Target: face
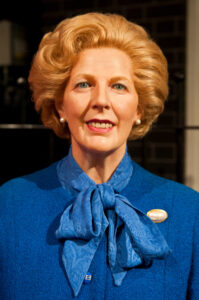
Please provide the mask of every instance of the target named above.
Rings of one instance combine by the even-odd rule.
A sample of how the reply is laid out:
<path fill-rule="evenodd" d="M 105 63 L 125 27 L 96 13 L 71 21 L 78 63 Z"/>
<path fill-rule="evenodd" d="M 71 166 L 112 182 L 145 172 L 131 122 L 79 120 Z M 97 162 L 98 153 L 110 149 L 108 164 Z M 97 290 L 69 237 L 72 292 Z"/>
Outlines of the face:
<path fill-rule="evenodd" d="M 59 110 L 60 117 L 63 117 L 67 122 L 70 130 L 73 152 L 82 151 L 105 154 L 111 153 L 115 151 L 125 152 L 127 139 L 136 120 L 140 117 L 137 110 L 138 106 L 138 96 L 134 86 L 131 61 L 127 54 L 120 50 L 113 48 L 99 48 L 97 49 L 87 49 L 80 53 L 79 58 L 76 64 L 73 68 L 64 93 L 63 102 Z"/>

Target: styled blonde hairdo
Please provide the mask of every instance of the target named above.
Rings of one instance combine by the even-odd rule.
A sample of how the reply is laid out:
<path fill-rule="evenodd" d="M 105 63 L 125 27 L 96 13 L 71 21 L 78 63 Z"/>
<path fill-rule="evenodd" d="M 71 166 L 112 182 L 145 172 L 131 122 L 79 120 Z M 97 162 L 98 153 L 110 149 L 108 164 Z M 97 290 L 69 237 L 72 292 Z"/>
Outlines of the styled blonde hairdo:
<path fill-rule="evenodd" d="M 114 14 L 90 13 L 63 20 L 55 29 L 55 30 L 44 35 L 33 61 L 29 76 L 29 80 L 30 86 L 33 92 L 33 98 L 36 110 L 41 111 L 41 118 L 44 125 L 49 128 L 53 129 L 56 134 L 62 138 L 69 137 L 70 133 L 67 125 L 60 124 L 59 117 L 56 108 L 59 102 L 62 101 L 63 94 L 72 69 L 77 60 L 79 54 L 82 50 L 90 48 L 109 47 L 113 47 L 122 50 L 131 58 L 134 77 L 134 84 L 139 97 L 139 109 L 142 115 L 141 120 L 141 125 L 136 125 L 132 128 L 129 139 L 136 139 L 145 135 L 164 108 L 164 102 L 168 94 L 168 82 L 167 61 L 160 49 L 141 26 L 128 21 L 124 17 Z"/>

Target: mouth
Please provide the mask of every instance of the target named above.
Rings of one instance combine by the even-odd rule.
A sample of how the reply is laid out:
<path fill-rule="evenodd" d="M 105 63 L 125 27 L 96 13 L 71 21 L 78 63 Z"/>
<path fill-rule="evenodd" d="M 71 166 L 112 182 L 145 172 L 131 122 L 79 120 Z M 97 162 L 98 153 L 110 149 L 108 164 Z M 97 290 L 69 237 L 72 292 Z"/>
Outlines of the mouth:
<path fill-rule="evenodd" d="M 108 120 L 101 120 L 97 119 L 93 119 L 86 122 L 86 123 L 89 129 L 96 131 L 105 132 L 107 132 L 111 130 L 115 125 L 112 121 Z"/>

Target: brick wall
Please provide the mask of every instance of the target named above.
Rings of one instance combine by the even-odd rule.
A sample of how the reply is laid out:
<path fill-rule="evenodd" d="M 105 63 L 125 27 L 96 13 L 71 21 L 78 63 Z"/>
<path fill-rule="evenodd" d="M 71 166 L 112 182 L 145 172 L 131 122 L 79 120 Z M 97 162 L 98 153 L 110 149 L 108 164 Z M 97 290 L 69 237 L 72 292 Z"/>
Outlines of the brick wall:
<path fill-rule="evenodd" d="M 41 19 L 43 33 L 50 31 L 64 18 L 91 11 L 108 12 L 122 14 L 130 20 L 142 25 L 151 35 L 155 41 L 159 44 L 168 60 L 170 77 L 170 94 L 166 106 L 165 111 L 151 132 L 142 140 L 133 142 L 129 142 L 129 150 L 133 158 L 147 168 L 155 173 L 165 177 L 181 181 L 183 180 L 183 152 L 184 140 L 183 131 L 174 129 L 179 125 L 182 126 L 184 117 L 184 83 L 183 79 L 185 70 L 185 32 L 186 10 L 186 0 L 115 0 L 109 1 L 101 0 L 81 0 L 77 1 L 69 0 L 41 0 L 43 7 Z M 170 130 L 169 126 L 175 128 Z M 167 128 L 161 129 L 162 126 Z"/>

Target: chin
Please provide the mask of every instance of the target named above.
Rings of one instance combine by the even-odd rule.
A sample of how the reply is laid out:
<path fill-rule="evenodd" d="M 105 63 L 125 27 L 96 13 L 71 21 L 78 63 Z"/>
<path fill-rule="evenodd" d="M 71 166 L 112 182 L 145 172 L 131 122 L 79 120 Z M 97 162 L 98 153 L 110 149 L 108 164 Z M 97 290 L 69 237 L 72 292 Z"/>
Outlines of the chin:
<path fill-rule="evenodd" d="M 84 147 L 88 150 L 86 151 L 94 154 L 103 155 L 108 155 L 121 150 L 121 152 L 123 148 L 120 144 L 120 146 L 112 145 L 108 145 L 108 143 L 105 144 L 101 143 L 91 143 L 93 144 L 87 147 Z M 126 150 L 126 145 L 125 148 Z"/>
<path fill-rule="evenodd" d="M 90 146 L 84 148 L 86 148 L 88 152 L 97 153 L 108 153 L 114 151 L 111 147 L 104 146 L 102 145 L 98 145 L 97 144 Z"/>

